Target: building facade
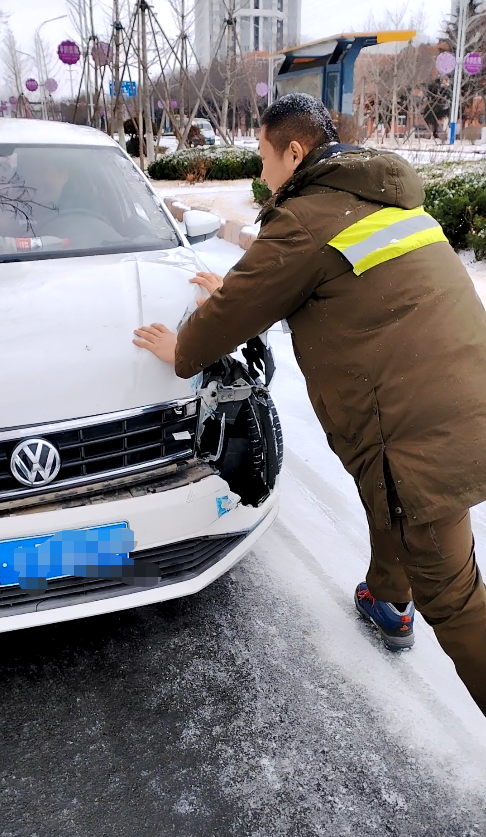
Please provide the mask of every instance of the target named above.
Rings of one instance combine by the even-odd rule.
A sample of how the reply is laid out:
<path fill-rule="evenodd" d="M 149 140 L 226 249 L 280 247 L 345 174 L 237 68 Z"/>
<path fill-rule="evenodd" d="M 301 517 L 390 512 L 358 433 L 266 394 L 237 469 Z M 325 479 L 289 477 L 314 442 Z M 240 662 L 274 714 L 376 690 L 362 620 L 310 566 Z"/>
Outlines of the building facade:
<path fill-rule="evenodd" d="M 300 40 L 301 0 L 225 0 L 196 0 L 194 10 L 195 46 L 196 55 L 201 66 L 208 67 L 215 53 L 222 28 L 230 15 L 229 10 L 236 20 L 236 43 L 234 47 L 237 53 L 247 54 L 255 52 L 275 53 L 284 48 L 298 44 Z M 225 33 L 217 53 L 218 60 L 223 60 L 226 54 L 228 32 Z M 231 45 L 233 41 L 230 33 Z"/>

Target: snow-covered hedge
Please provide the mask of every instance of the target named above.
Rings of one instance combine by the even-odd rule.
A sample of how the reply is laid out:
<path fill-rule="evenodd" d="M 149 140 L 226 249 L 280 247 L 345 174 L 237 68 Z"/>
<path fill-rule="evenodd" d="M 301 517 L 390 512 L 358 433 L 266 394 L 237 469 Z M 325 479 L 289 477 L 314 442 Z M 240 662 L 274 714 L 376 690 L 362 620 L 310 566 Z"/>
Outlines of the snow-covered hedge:
<path fill-rule="evenodd" d="M 477 259 L 486 258 L 486 161 L 473 161 L 448 162 L 416 167 L 424 181 L 426 196 L 425 207 L 441 224 L 454 249 L 472 248 Z"/>
<path fill-rule="evenodd" d="M 456 178 L 475 176 L 481 177 L 486 171 L 486 160 L 478 159 L 469 160 L 443 161 L 425 164 L 420 164 L 415 166 L 416 171 L 421 175 L 426 185 L 434 184 L 440 181 L 450 181 Z"/>
<path fill-rule="evenodd" d="M 164 154 L 161 158 L 148 166 L 148 175 L 155 180 L 186 180 L 191 181 L 214 180 L 228 180 L 257 177 L 261 174 L 262 165 L 260 155 L 254 151 L 242 148 L 209 146 L 204 148 L 187 149 Z"/>

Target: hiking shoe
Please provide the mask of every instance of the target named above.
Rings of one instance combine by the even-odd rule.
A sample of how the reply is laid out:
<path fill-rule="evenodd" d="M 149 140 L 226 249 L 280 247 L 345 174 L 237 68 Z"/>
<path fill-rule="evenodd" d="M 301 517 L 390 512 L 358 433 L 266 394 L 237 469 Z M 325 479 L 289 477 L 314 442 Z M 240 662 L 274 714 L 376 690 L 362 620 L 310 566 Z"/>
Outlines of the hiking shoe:
<path fill-rule="evenodd" d="M 354 600 L 357 610 L 362 617 L 376 626 L 387 649 L 391 651 L 409 650 L 414 644 L 414 636 L 413 627 L 415 611 L 413 602 L 408 603 L 406 609 L 402 612 L 389 602 L 378 600 L 371 596 L 367 585 L 364 581 L 356 588 Z"/>

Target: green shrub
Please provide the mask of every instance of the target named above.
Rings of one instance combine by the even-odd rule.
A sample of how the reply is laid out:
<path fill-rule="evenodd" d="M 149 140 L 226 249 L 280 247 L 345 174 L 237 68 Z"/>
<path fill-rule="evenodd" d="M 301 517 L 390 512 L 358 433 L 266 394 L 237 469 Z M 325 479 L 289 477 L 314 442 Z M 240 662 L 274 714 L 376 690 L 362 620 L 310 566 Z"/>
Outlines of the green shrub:
<path fill-rule="evenodd" d="M 191 181 L 210 180 L 228 180 L 257 177 L 261 174 L 262 166 L 260 155 L 253 151 L 246 149 L 209 146 L 204 148 L 186 149 L 165 154 L 162 158 L 149 165 L 148 174 L 153 180 L 187 180 Z"/>
<path fill-rule="evenodd" d="M 473 248 L 477 258 L 483 258 L 486 250 L 486 164 L 480 160 L 461 163 L 442 163 L 432 166 L 419 166 L 418 170 L 424 181 L 426 197 L 424 206 L 427 211 L 440 222 L 451 244 L 456 250 L 468 247 Z"/>
<path fill-rule="evenodd" d="M 467 245 L 474 251 L 475 258 L 478 260 L 482 260 L 486 259 L 486 218 L 478 215 L 473 218 L 472 227 L 472 232 L 469 233 L 466 238 Z"/>
<path fill-rule="evenodd" d="M 270 198 L 272 194 L 270 190 L 265 182 L 258 178 L 254 178 L 252 182 L 252 190 L 255 202 L 260 205 L 263 205 Z"/>

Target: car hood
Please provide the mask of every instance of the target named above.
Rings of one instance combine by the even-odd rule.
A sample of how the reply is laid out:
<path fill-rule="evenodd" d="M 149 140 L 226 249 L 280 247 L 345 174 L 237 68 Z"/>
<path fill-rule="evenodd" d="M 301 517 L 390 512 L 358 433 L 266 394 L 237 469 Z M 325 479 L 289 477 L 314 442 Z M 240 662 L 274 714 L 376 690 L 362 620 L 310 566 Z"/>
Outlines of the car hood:
<path fill-rule="evenodd" d="M 192 396 L 198 382 L 194 379 L 185 381 L 176 376 L 173 367 L 132 344 L 133 329 L 159 321 L 174 331 L 195 308 L 200 289 L 188 280 L 204 267 L 192 250 L 181 247 L 165 251 L 8 263 L 1 266 L 0 282 L 0 428 L 9 428 L 96 415 L 159 403 Z"/>

